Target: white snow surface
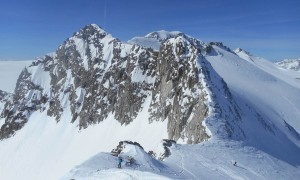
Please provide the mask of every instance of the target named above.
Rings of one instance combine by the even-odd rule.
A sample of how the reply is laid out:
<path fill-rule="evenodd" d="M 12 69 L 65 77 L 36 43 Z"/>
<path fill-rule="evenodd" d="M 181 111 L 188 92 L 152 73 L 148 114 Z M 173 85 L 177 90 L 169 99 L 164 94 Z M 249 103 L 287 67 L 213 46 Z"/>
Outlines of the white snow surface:
<path fill-rule="evenodd" d="M 71 116 L 70 111 L 65 111 L 61 118 L 61 122 L 56 123 L 55 119 L 47 116 L 45 111 L 44 113 L 37 112 L 33 113 L 25 127 L 20 130 L 12 138 L 4 140 L 0 143 L 0 175 L 1 179 L 7 179 L 11 180 L 18 179 L 28 179 L 32 180 L 47 179 L 52 180 L 61 177 L 74 166 L 79 164 L 93 155 L 99 152 L 110 152 L 121 140 L 128 140 L 142 142 L 145 144 L 144 148 L 150 150 L 158 145 L 161 139 L 167 138 L 167 122 L 155 122 L 151 124 L 148 123 L 148 114 L 147 110 L 150 103 L 148 98 L 145 103 L 145 107 L 135 120 L 127 126 L 123 126 L 111 116 L 99 124 L 90 127 L 80 132 L 78 130 L 77 124 L 70 124 Z M 67 103 L 65 108 L 70 108 Z"/>
<path fill-rule="evenodd" d="M 300 58 L 296 58 L 298 59 L 285 59 L 282 61 L 276 63 L 276 65 L 277 65 L 282 68 L 284 69 L 297 71 L 300 72 Z"/>
<path fill-rule="evenodd" d="M 215 139 L 196 145 L 182 145 L 176 144 L 171 147 L 171 151 L 172 155 L 163 161 L 159 161 L 152 158 L 138 147 L 131 145 L 124 150 L 120 155 L 126 162 L 126 157 L 131 156 L 136 160 L 136 164 L 129 166 L 123 162 L 121 169 L 116 168 L 117 164 L 117 158 L 108 153 L 100 153 L 92 157 L 80 165 L 75 167 L 71 171 L 61 178 L 61 180 L 78 179 L 82 180 L 85 179 L 297 179 L 300 174 L 299 168 L 286 163 L 252 147 L 246 146 L 239 142 L 219 140 Z M 234 162 L 238 163 L 234 167 Z"/>
<path fill-rule="evenodd" d="M 171 151 L 172 155 L 163 162 L 175 171 L 176 171 L 189 177 L 188 179 L 297 179 L 300 173 L 299 168 L 281 161 L 255 148 L 246 146 L 240 142 L 220 140 L 216 139 L 211 140 L 197 145 L 180 145 L 172 146 Z M 234 162 L 237 162 L 237 166 L 233 166 Z"/>
<path fill-rule="evenodd" d="M 94 156 L 82 164 L 77 166 L 64 176 L 61 180 L 78 179 L 88 179 L 92 177 L 95 179 L 158 179 L 173 179 L 177 177 L 176 172 L 172 171 L 169 167 L 165 165 L 160 161 L 153 158 L 144 151 L 144 150 L 137 146 L 129 144 L 126 144 L 124 149 L 118 157 L 113 156 L 109 153 L 100 153 Z M 126 163 L 128 157 L 133 157 L 135 161 L 134 163 L 130 165 L 126 164 Z M 122 158 L 123 160 L 121 169 L 117 169 L 118 158 Z"/>
<path fill-rule="evenodd" d="M 16 85 L 17 80 L 21 72 L 26 66 L 28 67 L 31 63 L 33 61 L 29 61 L 29 60 L 27 61 L 0 61 L 0 89 L 7 92 L 12 93 L 13 93 L 14 89 Z"/>
<path fill-rule="evenodd" d="M 299 134 L 300 132 L 300 123 L 299 119 L 300 115 L 300 81 L 295 78 L 300 76 L 300 72 L 282 70 L 273 63 L 262 58 L 246 54 L 244 51 L 237 53 L 238 57 L 230 54 L 215 46 L 215 48 L 228 58 L 225 59 L 222 55 L 207 57 L 215 70 L 224 78 L 230 89 L 234 94 L 238 95 L 240 99 L 244 99 L 250 105 L 261 111 L 274 122 L 281 122 L 284 120 L 294 127 Z"/>
<path fill-rule="evenodd" d="M 243 59 L 247 60 L 249 62 L 262 70 L 279 79 L 287 83 L 292 86 L 299 88 L 300 88 L 300 79 L 296 79 L 300 77 L 300 71 L 296 71 L 288 68 L 282 68 L 283 64 L 290 65 L 289 62 L 297 63 L 297 60 L 291 60 L 284 61 L 277 63 L 273 63 L 270 61 L 263 58 L 254 56 L 245 51 L 238 48 L 239 49 L 235 50 L 236 54 Z M 300 60 L 299 60 L 298 64 Z"/>

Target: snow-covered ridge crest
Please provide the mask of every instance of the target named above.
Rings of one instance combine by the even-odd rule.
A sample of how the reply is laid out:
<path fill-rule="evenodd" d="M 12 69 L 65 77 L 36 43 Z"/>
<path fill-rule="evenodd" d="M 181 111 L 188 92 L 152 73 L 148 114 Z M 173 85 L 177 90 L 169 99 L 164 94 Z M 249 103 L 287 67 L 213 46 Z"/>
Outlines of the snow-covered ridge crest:
<path fill-rule="evenodd" d="M 166 165 L 162 162 L 153 158 L 140 146 L 132 143 L 120 142 L 116 150 L 117 154 L 105 153 L 100 153 L 92 157 L 80 165 L 74 168 L 64 176 L 60 180 L 78 179 L 82 179 L 89 178 L 92 176 L 98 179 L 133 179 L 133 177 L 139 179 L 172 179 L 178 179 L 187 178 L 187 176 L 181 173 L 175 171 Z M 120 157 L 122 159 L 121 168 L 116 169 L 116 163 Z"/>
<path fill-rule="evenodd" d="M 250 61 L 254 62 L 253 61 L 251 57 L 252 55 L 248 52 L 240 48 L 235 49 L 234 51 L 237 55 L 243 59 Z"/>
<path fill-rule="evenodd" d="M 251 56 L 251 53 L 242 49 L 243 48 L 237 48 L 233 51 L 237 54 L 237 53 L 241 53 L 241 52 L 246 54 L 250 56 Z"/>

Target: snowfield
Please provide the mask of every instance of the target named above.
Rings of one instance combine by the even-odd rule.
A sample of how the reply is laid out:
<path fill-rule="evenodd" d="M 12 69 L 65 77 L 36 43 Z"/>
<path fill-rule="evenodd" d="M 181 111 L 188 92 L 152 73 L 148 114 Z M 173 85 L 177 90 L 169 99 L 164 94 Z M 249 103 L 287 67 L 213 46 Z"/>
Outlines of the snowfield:
<path fill-rule="evenodd" d="M 158 160 L 152 159 L 142 150 L 135 146 L 125 147 L 128 152 L 120 153 L 125 160 L 128 155 L 134 157 L 137 163 L 128 167 L 124 161 L 121 169 L 116 168 L 117 164 L 117 158 L 108 153 L 99 153 L 80 165 L 73 169 L 60 180 L 79 179 L 152 179 L 297 179 L 300 174 L 299 167 L 292 166 L 254 148 L 245 146 L 238 142 L 213 140 L 196 145 L 173 145 L 171 148 L 172 155 L 163 162 L 155 162 Z M 234 162 L 238 163 L 234 167 Z"/>
<path fill-rule="evenodd" d="M 93 177 L 96 179 L 153 179 L 173 179 L 179 176 L 167 166 L 160 161 L 153 158 L 138 146 L 127 144 L 122 152 L 119 157 L 123 157 L 122 167 L 121 169 L 117 168 L 116 169 L 118 157 L 113 156 L 109 153 L 100 153 L 94 156 L 82 164 L 78 166 L 72 170 L 68 174 L 64 176 L 61 180 L 76 179 L 87 179 Z M 130 165 L 126 164 L 126 157 L 133 157 L 136 161 Z"/>
<path fill-rule="evenodd" d="M 63 114 L 61 123 L 56 123 L 55 119 L 47 116 L 46 112 L 42 113 L 37 112 L 32 114 L 27 124 L 12 138 L 1 141 L 0 146 L 0 175 L 1 179 L 21 179 L 25 177 L 32 180 L 45 179 L 53 180 L 61 177 L 72 168 L 94 155 L 100 152 L 110 152 L 121 140 L 128 140 L 140 142 L 145 142 L 144 148 L 150 150 L 156 147 L 162 139 L 168 138 L 166 130 L 167 122 L 160 122 L 149 124 L 147 119 L 148 113 L 147 112 L 141 112 L 135 121 L 124 127 L 111 116 L 101 123 L 88 128 L 82 131 L 78 131 L 77 124 L 71 124 L 70 111 Z"/>
<path fill-rule="evenodd" d="M 300 114 L 300 81 L 295 78 L 297 72 L 284 70 L 280 69 L 273 63 L 262 58 L 252 56 L 242 52 L 237 53 L 238 56 L 235 55 L 215 46 L 215 47 L 220 53 L 219 55 L 206 57 L 212 65 L 215 70 L 222 76 L 232 92 L 240 102 L 245 102 L 259 111 L 266 117 L 270 119 L 275 123 L 282 123 L 285 121 L 292 125 L 299 134 L 300 132 L 300 124 L 299 120 Z M 300 76 L 299 71 L 298 74 Z"/>

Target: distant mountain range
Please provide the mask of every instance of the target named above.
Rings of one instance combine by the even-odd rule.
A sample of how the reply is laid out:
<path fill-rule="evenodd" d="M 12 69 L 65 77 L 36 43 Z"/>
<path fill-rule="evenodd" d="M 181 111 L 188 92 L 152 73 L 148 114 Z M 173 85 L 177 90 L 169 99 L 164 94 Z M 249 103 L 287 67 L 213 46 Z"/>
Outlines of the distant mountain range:
<path fill-rule="evenodd" d="M 300 58 L 296 58 L 298 59 L 285 59 L 282 61 L 275 63 L 279 66 L 285 69 L 287 69 L 296 71 L 300 71 Z"/>

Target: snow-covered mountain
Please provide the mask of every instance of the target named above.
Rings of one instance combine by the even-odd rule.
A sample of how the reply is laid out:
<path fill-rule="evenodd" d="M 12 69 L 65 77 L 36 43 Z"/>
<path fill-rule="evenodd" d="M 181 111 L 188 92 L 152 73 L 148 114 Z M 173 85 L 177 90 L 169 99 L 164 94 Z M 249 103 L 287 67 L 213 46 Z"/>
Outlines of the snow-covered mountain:
<path fill-rule="evenodd" d="M 27 66 L 31 64 L 32 61 L 0 61 L 0 108 L 0 112 L 2 112 L 6 103 L 8 103 L 8 101 L 12 101 L 13 92 L 16 85 L 17 80 L 21 71 Z M 5 122 L 4 120 L 0 120 L 0 128 Z"/>
<path fill-rule="evenodd" d="M 196 143 L 200 142 L 209 137 L 202 122 L 205 118 L 218 116 L 225 120 L 227 131 L 230 135 L 241 133 L 241 129 L 234 131 L 236 118 L 240 116 L 236 106 L 225 83 L 216 73 L 200 52 L 206 49 L 204 44 L 182 34 L 172 38 L 172 36 L 162 44 L 159 53 L 134 45 L 130 45 L 119 41 L 95 25 L 91 25 L 84 28 L 65 41 L 59 48 L 55 54 L 37 60 L 28 68 L 24 69 L 18 80 L 12 103 L 6 103 L 3 115 L 7 122 L 1 127 L 0 138 L 9 138 L 25 125 L 32 113 L 36 111 L 46 111 L 48 116 L 55 117 L 56 121 L 61 121 L 61 115 L 69 111 L 72 118 L 68 121 L 78 123 L 79 129 L 83 129 L 107 119 L 110 114 L 123 125 L 129 125 L 140 113 L 145 108 L 149 114 L 148 123 L 167 120 L 168 124 L 168 138 Z M 146 107 L 144 102 L 151 102 Z M 152 36 L 160 39 L 160 36 Z"/>
<path fill-rule="evenodd" d="M 179 32 L 158 31 L 139 38 L 134 38 L 127 43 L 120 41 L 93 23 L 85 27 L 66 40 L 59 47 L 56 52 L 36 60 L 20 74 L 14 93 L 3 105 L 0 135 L 0 177 L 6 179 L 57 179 L 67 173 L 70 169 L 99 152 L 110 152 L 120 140 L 138 141 L 144 148 L 143 150 L 129 144 L 126 152 L 135 157 L 139 166 L 123 170 L 115 169 L 113 163 L 116 159 L 107 154 L 99 154 L 69 173 L 64 177 L 81 178 L 82 174 L 100 178 L 109 178 L 109 174 L 123 173 L 128 175 L 152 177 L 158 178 L 159 170 L 168 169 L 166 173 L 160 174 L 166 178 L 189 178 L 196 179 L 201 177 L 230 178 L 271 178 L 276 177 L 294 179 L 299 175 L 300 153 L 300 118 L 299 101 L 300 83 L 288 72 L 283 72 L 274 64 L 240 49 L 234 51 L 219 42 L 206 43 Z M 171 144 L 169 148 L 170 155 L 162 163 L 144 153 L 150 151 L 159 155 L 161 139 L 171 139 L 181 144 Z M 229 165 L 234 160 L 241 164 L 240 169 Z M 279 175 L 271 170 L 278 171 L 282 168 L 286 170 Z M 256 163 L 267 170 L 262 174 Z M 219 158 L 225 161 L 220 163 Z"/>
<path fill-rule="evenodd" d="M 279 67 L 290 70 L 299 71 L 300 71 L 300 58 L 296 59 L 285 59 L 282 61 L 276 63 Z"/>
<path fill-rule="evenodd" d="M 129 44 L 134 44 L 147 48 L 151 48 L 156 51 L 159 51 L 161 43 L 167 39 L 175 37 L 179 35 L 183 35 L 183 33 L 178 31 L 174 31 L 170 32 L 162 30 L 160 31 L 158 31 L 152 32 L 143 37 L 135 37 L 129 40 L 128 41 Z"/>
<path fill-rule="evenodd" d="M 2 113 L 5 104 L 10 100 L 12 99 L 12 94 L 8 93 L 4 91 L 0 90 L 0 110 Z M 2 124 L 1 125 L 2 127 Z"/>
<path fill-rule="evenodd" d="M 123 160 L 121 169 L 116 168 L 117 158 L 110 153 L 99 153 L 93 156 L 83 163 L 75 167 L 61 178 L 61 180 L 78 179 L 140 179 L 297 179 L 300 173 L 298 168 L 252 147 L 246 146 L 239 142 L 213 140 L 190 146 L 179 144 L 173 144 L 168 148 L 171 155 L 163 161 L 158 161 L 150 156 L 142 149 L 136 145 L 126 144 L 120 154 Z M 134 157 L 134 163 L 130 164 L 125 163 L 132 157 Z"/>

